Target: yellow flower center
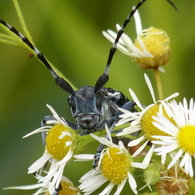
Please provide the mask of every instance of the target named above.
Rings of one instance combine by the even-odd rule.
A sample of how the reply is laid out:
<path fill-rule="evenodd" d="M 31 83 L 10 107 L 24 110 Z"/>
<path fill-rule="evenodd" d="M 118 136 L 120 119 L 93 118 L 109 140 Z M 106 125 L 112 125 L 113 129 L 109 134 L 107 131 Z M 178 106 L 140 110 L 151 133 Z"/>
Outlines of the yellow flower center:
<path fill-rule="evenodd" d="M 195 126 L 189 126 L 191 125 L 182 127 L 178 133 L 178 137 L 177 137 L 179 144 L 179 145 L 184 151 L 189 153 L 190 155 L 194 155 L 195 153 L 195 146 L 194 142 L 195 138 Z"/>
<path fill-rule="evenodd" d="M 155 140 L 157 140 L 151 136 L 157 135 L 164 136 L 168 136 L 168 134 L 162 131 L 153 125 L 154 119 L 152 117 L 157 115 L 158 111 L 159 113 L 159 108 L 161 104 L 159 103 L 157 104 L 155 104 L 148 109 L 146 111 L 143 115 L 141 121 L 142 130 L 145 134 L 145 135 L 150 141 Z M 173 119 L 169 117 L 168 116 L 163 107 L 162 111 L 163 109 L 163 115 L 167 118 L 173 123 L 174 123 Z"/>
<path fill-rule="evenodd" d="M 72 183 L 68 181 L 62 180 L 60 184 L 61 185 L 61 189 L 59 190 L 58 195 L 77 195 L 78 191 L 73 185 Z M 45 195 L 49 195 L 51 194 L 47 191 Z"/>
<path fill-rule="evenodd" d="M 131 165 L 131 158 L 129 154 L 130 153 L 126 153 L 122 152 L 117 148 L 108 148 L 106 153 L 104 155 L 101 162 L 102 174 L 106 179 L 116 185 L 117 185 L 124 181 L 128 176 L 128 172 L 129 172 L 131 168 L 133 172 L 133 168 L 129 165 Z"/>
<path fill-rule="evenodd" d="M 53 156 L 51 157 L 54 158 L 57 160 L 61 160 L 65 157 L 68 152 L 70 148 L 70 146 L 72 142 L 71 130 L 73 130 L 70 127 L 62 125 L 63 124 L 56 124 L 55 126 L 51 128 L 47 135 L 46 140 L 46 149 L 49 154 Z"/>
<path fill-rule="evenodd" d="M 167 36 L 165 31 L 160 30 L 153 27 L 150 27 L 144 34 L 139 36 L 143 42 L 147 51 L 151 53 L 154 57 L 148 57 L 136 58 L 134 59 L 137 64 L 143 69 L 156 68 L 163 65 L 169 61 L 170 57 L 170 46 L 169 41 L 170 43 L 170 38 L 168 37 Z M 135 46 L 143 52 L 143 51 L 137 39 L 134 44 Z"/>

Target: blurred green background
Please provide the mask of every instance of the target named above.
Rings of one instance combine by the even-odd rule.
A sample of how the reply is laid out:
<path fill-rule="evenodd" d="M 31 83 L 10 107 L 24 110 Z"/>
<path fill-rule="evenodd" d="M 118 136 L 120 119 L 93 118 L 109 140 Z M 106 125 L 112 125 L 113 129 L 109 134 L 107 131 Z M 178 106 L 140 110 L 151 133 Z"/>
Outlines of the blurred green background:
<path fill-rule="evenodd" d="M 72 120 L 66 98 L 70 95 L 56 86 L 50 74 L 36 58 L 28 58 L 28 51 L 23 49 L 13 47 L 0 43 L 0 194 L 11 195 L 33 194 L 29 191 L 2 191 L 1 188 L 12 185 L 21 185 L 35 183 L 33 176 L 27 174 L 27 168 L 43 154 L 43 148 L 41 140 L 41 135 L 35 135 L 25 139 L 21 138 L 26 134 L 39 127 L 41 119 L 50 113 L 45 104 L 50 104 L 62 117 Z M 97 79 L 103 71 L 106 63 L 108 54 L 111 44 L 102 36 L 101 31 L 109 28 L 115 30 L 115 23 L 123 24 L 122 23 L 130 11 L 133 5 L 137 4 L 138 0 L 127 0 L 123 1 L 115 0 L 110 1 L 100 0 L 76 0 L 78 1 L 66 0 L 51 1 L 41 0 L 25 1 L 19 0 L 20 5 L 29 30 L 37 47 L 45 56 L 79 88 L 88 85 L 94 85 Z M 179 12 L 175 11 L 165 0 L 149 0 L 139 9 L 142 19 L 143 28 L 154 26 L 165 30 L 171 38 L 171 61 L 164 67 L 167 73 L 161 74 L 163 86 L 164 96 L 166 97 L 175 92 L 180 92 L 179 101 L 186 97 L 188 100 L 195 95 L 194 85 L 195 79 L 194 75 L 195 71 L 195 40 L 195 1 L 185 0 L 187 1 L 176 0 L 172 1 L 179 7 Z M 152 70 L 144 71 L 138 68 L 136 64 L 132 63 L 130 58 L 117 51 L 113 60 L 110 73 L 110 80 L 106 86 L 111 87 L 123 92 L 129 97 L 128 88 L 132 88 L 135 92 L 143 104 L 147 105 L 153 103 L 143 77 L 145 71 L 154 82 Z M 0 0 L 0 18 L 12 25 L 20 31 L 21 29 L 14 7 L 11 0 Z M 77 180 L 87 171 L 91 169 L 91 162 L 82 164 L 84 170 L 80 170 L 80 163 L 73 162 L 68 164 L 65 174 L 77 184 Z M 134 39 L 135 35 L 134 21 L 132 20 L 125 31 Z M 92 149 L 85 152 L 95 152 L 95 145 Z"/>

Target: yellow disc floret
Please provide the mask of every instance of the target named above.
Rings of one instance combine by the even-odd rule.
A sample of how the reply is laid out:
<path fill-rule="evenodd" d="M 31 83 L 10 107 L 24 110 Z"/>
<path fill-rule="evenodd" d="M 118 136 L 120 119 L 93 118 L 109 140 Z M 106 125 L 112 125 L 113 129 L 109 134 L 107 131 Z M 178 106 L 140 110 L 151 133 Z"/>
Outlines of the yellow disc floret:
<path fill-rule="evenodd" d="M 194 142 L 195 138 L 195 126 L 191 126 L 189 125 L 190 126 L 185 126 L 180 129 L 180 131 L 178 131 L 178 137 L 177 137 L 179 145 L 185 152 L 187 152 L 191 155 L 195 155 L 195 146 Z"/>
<path fill-rule="evenodd" d="M 60 188 L 61 188 L 58 193 L 58 195 L 77 195 L 78 193 L 78 189 L 74 187 L 73 183 L 68 180 L 62 179 L 64 180 L 61 180 L 60 184 Z M 47 191 L 45 195 L 53 195 L 51 194 Z"/>
<path fill-rule="evenodd" d="M 106 153 L 104 155 L 101 162 L 102 174 L 107 180 L 117 185 L 124 181 L 128 176 L 128 172 L 132 169 L 131 164 L 131 156 L 127 153 L 122 152 L 117 148 L 108 148 Z"/>
<path fill-rule="evenodd" d="M 142 41 L 147 51 L 153 55 L 155 57 L 148 57 L 134 58 L 135 62 L 143 69 L 157 68 L 158 67 L 163 65 L 169 61 L 170 57 L 170 43 L 169 45 L 170 39 L 171 38 L 167 37 L 166 32 L 153 27 L 150 28 L 142 32 L 145 34 L 139 35 L 139 37 Z M 134 44 L 136 47 L 142 51 L 144 51 L 143 50 L 141 46 L 137 39 Z"/>
<path fill-rule="evenodd" d="M 61 188 L 63 188 L 59 191 L 58 195 L 76 195 L 78 192 L 78 190 L 74 187 L 72 183 L 65 181 L 61 181 Z"/>
<path fill-rule="evenodd" d="M 55 126 L 51 128 L 47 135 L 46 140 L 46 150 L 52 157 L 53 158 L 57 160 L 61 160 L 65 157 L 68 152 L 70 148 L 70 146 L 72 142 L 71 130 L 73 130 L 70 127 L 62 125 L 63 124 L 56 124 Z"/>
<path fill-rule="evenodd" d="M 157 103 L 159 104 L 155 104 L 145 111 L 145 112 L 142 117 L 141 122 L 142 131 L 144 132 L 146 136 L 150 141 L 154 140 L 156 139 L 151 136 L 157 135 L 164 136 L 168 136 L 168 134 L 162 131 L 153 125 L 154 119 L 152 117 L 157 115 L 158 111 L 159 113 L 160 104 L 162 107 L 161 103 Z M 163 111 L 163 115 L 167 118 L 172 122 L 174 123 L 173 119 L 169 117 L 168 116 L 164 109 L 162 109 Z"/>

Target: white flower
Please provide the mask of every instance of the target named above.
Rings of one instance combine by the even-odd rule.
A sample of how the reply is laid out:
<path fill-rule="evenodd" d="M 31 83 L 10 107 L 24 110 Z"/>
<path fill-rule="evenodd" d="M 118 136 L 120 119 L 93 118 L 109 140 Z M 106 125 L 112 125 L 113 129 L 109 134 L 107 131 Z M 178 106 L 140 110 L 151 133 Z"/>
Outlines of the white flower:
<path fill-rule="evenodd" d="M 53 183 L 49 183 L 48 186 L 45 186 L 44 183 L 41 182 L 37 184 L 28 185 L 18 186 L 13 186 L 4 188 L 4 190 L 28 190 L 39 189 L 32 195 L 47 195 L 45 194 L 52 195 L 58 195 L 60 192 L 60 194 L 73 195 L 80 195 L 80 194 L 77 188 L 75 188 L 72 182 L 67 178 L 63 176 L 60 182 L 60 187 L 62 187 L 58 190 L 56 190 L 52 184 Z M 39 181 L 40 180 L 43 178 L 41 175 L 37 175 L 36 177 Z"/>
<path fill-rule="evenodd" d="M 195 138 L 195 104 L 193 99 L 190 100 L 189 107 L 185 97 L 182 103 L 177 104 L 175 100 L 166 105 L 165 109 L 170 118 L 171 119 L 167 119 L 163 114 L 158 113 L 157 117 L 153 117 L 156 122 L 152 123 L 159 129 L 167 134 L 167 136 L 152 136 L 158 140 L 151 142 L 160 146 L 154 150 L 158 155 L 171 154 L 172 160 L 166 169 L 170 169 L 177 161 L 180 161 L 179 165 L 184 169 L 186 173 L 193 177 L 194 173 L 192 163 L 192 157 L 195 158 L 195 146 L 194 142 Z"/>
<path fill-rule="evenodd" d="M 109 182 L 107 186 L 99 195 L 109 194 L 115 185 L 116 187 L 117 185 L 117 189 L 115 193 L 116 194 L 120 194 L 126 182 L 128 181 L 131 188 L 134 193 L 137 194 L 137 189 L 136 191 L 137 186 L 136 182 L 132 174 L 134 168 L 143 168 L 143 165 L 140 163 L 133 162 L 133 160 L 129 153 L 130 152 L 126 149 L 121 141 L 119 141 L 119 145 L 117 145 L 113 143 L 109 132 L 106 126 L 107 133 L 109 138 L 109 141 L 108 139 L 91 134 L 91 136 L 102 144 L 108 147 L 101 152 L 101 153 L 99 162 L 97 167 L 96 170 L 92 169 L 82 177 L 79 181 L 81 184 L 79 187 L 82 192 L 86 195 L 93 193 L 96 190 L 104 184 L 104 183 Z M 82 160 L 82 156 L 80 155 L 75 155 L 74 157 L 80 160 Z M 83 155 L 83 161 L 85 158 L 90 159 L 88 155 Z"/>
<path fill-rule="evenodd" d="M 45 141 L 46 142 L 45 149 L 43 156 L 33 163 L 28 169 L 28 174 L 33 173 L 42 172 L 42 170 L 47 162 L 51 163 L 50 169 L 49 170 L 46 176 L 42 177 L 39 181 L 39 182 L 43 182 L 44 186 L 48 186 L 48 184 L 49 184 L 53 185 L 56 190 L 59 186 L 66 163 L 72 158 L 73 154 L 73 146 L 76 139 L 77 141 L 77 136 L 78 136 L 75 131 L 74 131 L 67 125 L 66 121 L 59 117 L 58 115 L 51 106 L 47 105 L 48 109 L 49 108 L 53 115 L 54 119 L 49 120 L 48 119 L 47 124 L 54 124 L 54 126 L 45 126 L 38 129 L 30 133 L 23 137 L 25 138 L 36 133 L 42 132 L 46 132 L 46 136 Z"/>
<path fill-rule="evenodd" d="M 154 135 L 162 135 L 162 132 L 153 125 L 152 122 L 153 121 L 152 116 L 156 115 L 157 112 L 163 112 L 163 107 L 166 103 L 169 100 L 178 96 L 178 93 L 176 93 L 163 100 L 156 101 L 153 89 L 150 81 L 147 75 L 145 73 L 144 75 L 147 85 L 149 89 L 154 103 L 149 105 L 150 106 L 145 107 L 141 104 L 134 92 L 130 89 L 130 93 L 133 99 L 137 105 L 141 110 L 141 112 L 131 112 L 120 108 L 118 109 L 125 113 L 121 115 L 120 116 L 121 120 L 115 125 L 119 126 L 125 123 L 130 122 L 131 122 L 130 126 L 126 128 L 120 133 L 117 134 L 117 136 L 121 136 L 135 133 L 136 132 L 142 131 L 143 135 L 140 137 L 132 141 L 127 145 L 130 147 L 135 146 L 139 144 L 143 141 L 145 141 L 143 145 L 141 145 L 137 151 L 131 156 L 134 157 L 140 154 L 147 145 L 147 144 L 155 138 L 151 137 Z M 152 156 L 155 145 L 152 145 L 152 146 L 145 157 L 143 163 L 145 165 L 145 169 L 147 167 L 149 163 Z M 163 163 L 164 161 L 164 155 L 162 161 Z"/>
<path fill-rule="evenodd" d="M 142 28 L 141 19 L 138 11 L 137 9 L 134 15 L 136 30 L 137 38 L 133 44 L 133 42 L 127 34 L 123 33 L 117 45 L 116 46 L 120 51 L 126 55 L 131 57 L 142 69 L 158 68 L 160 71 L 165 72 L 163 71 L 165 70 L 160 67 L 165 64 L 169 61 L 170 57 L 170 40 L 165 31 L 152 27 L 143 30 Z M 118 34 L 111 30 L 107 30 L 107 32 L 103 31 L 103 34 L 111 43 L 116 44 L 115 42 L 117 35 Z M 121 30 L 120 24 L 119 26 L 117 23 L 116 27 L 117 31 Z"/>

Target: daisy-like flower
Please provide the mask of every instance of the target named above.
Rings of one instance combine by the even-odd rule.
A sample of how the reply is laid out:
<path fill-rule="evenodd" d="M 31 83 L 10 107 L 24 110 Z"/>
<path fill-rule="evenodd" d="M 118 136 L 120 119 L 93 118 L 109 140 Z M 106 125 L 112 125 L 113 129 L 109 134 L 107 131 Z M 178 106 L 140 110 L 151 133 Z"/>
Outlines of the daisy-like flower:
<path fill-rule="evenodd" d="M 76 132 L 69 127 L 64 119 L 59 117 L 57 113 L 55 111 L 51 106 L 47 105 L 48 109 L 49 108 L 53 115 L 54 119 L 53 120 L 49 120 L 48 119 L 47 124 L 52 124 L 55 126 L 45 126 L 38 129 L 30 133 L 23 137 L 27 137 L 36 133 L 42 132 L 46 132 L 45 146 L 45 150 L 43 156 L 33 163 L 28 169 L 28 173 L 34 173 L 41 172 L 47 162 L 50 162 L 51 164 L 50 168 L 46 176 L 41 178 L 39 182 L 43 182 L 43 183 L 46 187 L 50 183 L 57 189 L 59 186 L 66 163 L 72 158 L 73 154 L 73 153 L 77 152 L 79 139 L 81 136 L 77 135 Z"/>
<path fill-rule="evenodd" d="M 152 143 L 156 144 L 161 145 L 154 150 L 158 155 L 171 154 L 172 160 L 167 168 L 170 169 L 178 160 L 180 167 L 184 168 L 186 173 L 193 177 L 194 173 L 192 163 L 192 157 L 195 158 L 195 146 L 194 142 L 195 138 L 195 103 L 193 99 L 191 99 L 189 105 L 188 104 L 186 99 L 184 98 L 182 103 L 177 104 L 176 101 L 172 101 L 167 105 L 165 107 L 166 112 L 170 117 L 170 119 L 164 116 L 164 113 L 160 113 L 155 117 L 152 118 L 156 121 L 152 123 L 160 130 L 166 134 L 166 136 L 159 136 L 161 135 L 152 136 L 159 140 L 153 140 Z"/>
<path fill-rule="evenodd" d="M 140 16 L 138 10 L 137 10 L 134 15 L 136 30 L 137 38 L 134 44 L 132 41 L 129 36 L 124 33 L 123 34 L 120 39 L 118 45 L 117 43 L 117 47 L 120 51 L 129 56 L 143 69 L 158 68 L 168 62 L 170 58 L 170 43 L 169 45 L 170 40 L 165 31 L 152 27 L 148 28 L 149 29 L 142 30 L 142 26 Z M 114 31 L 108 29 L 106 33 L 104 30 L 103 34 L 110 42 L 114 43 L 115 40 L 117 35 Z M 118 32 L 122 28 L 117 23 L 116 28 Z"/>
<path fill-rule="evenodd" d="M 120 115 L 121 120 L 115 125 L 119 126 L 126 123 L 131 122 L 130 126 L 126 128 L 120 133 L 117 134 L 117 136 L 121 136 L 131 134 L 137 132 L 142 131 L 143 135 L 140 137 L 132 141 L 127 145 L 130 147 L 135 146 L 139 144 L 144 141 L 143 145 L 131 156 L 134 157 L 140 154 L 144 149 L 149 142 L 155 140 L 152 135 L 168 135 L 164 132 L 163 132 L 156 127 L 151 123 L 155 120 L 152 117 L 157 115 L 158 112 L 163 113 L 164 113 L 164 105 L 165 105 L 167 101 L 178 96 L 178 93 L 176 93 L 163 100 L 156 101 L 153 89 L 150 81 L 147 75 L 145 73 L 144 75 L 145 79 L 151 94 L 154 103 L 149 105 L 150 106 L 145 107 L 141 104 L 137 97 L 131 89 L 130 88 L 130 93 L 133 99 L 137 105 L 141 110 L 141 112 L 132 112 L 119 108 L 124 114 Z M 147 153 L 143 161 L 145 168 L 147 167 L 149 163 L 153 153 L 155 147 L 154 143 Z M 164 156 L 162 156 L 162 161 L 164 164 Z M 168 117 L 168 115 L 165 116 Z"/>
<path fill-rule="evenodd" d="M 39 189 L 32 195 L 80 195 L 80 193 L 77 188 L 75 188 L 72 182 L 67 178 L 63 176 L 60 182 L 60 186 L 59 190 L 54 189 L 54 187 L 50 182 L 46 187 L 41 181 L 41 183 L 29 185 L 19 186 L 15 186 L 4 188 L 4 190 L 30 190 Z M 38 175 L 37 174 L 37 179 L 40 180 L 43 178 L 42 176 Z"/>
<path fill-rule="evenodd" d="M 99 162 L 96 170 L 93 169 L 86 173 L 79 181 L 81 184 L 78 188 L 86 195 L 91 194 L 105 183 L 110 182 L 108 185 L 99 195 L 110 194 L 114 186 L 117 186 L 117 191 L 116 189 L 115 195 L 120 194 L 126 182 L 128 181 L 131 188 L 134 193 L 137 194 L 137 189 L 136 191 L 137 186 L 136 182 L 133 176 L 133 172 L 136 167 L 142 169 L 143 167 L 142 163 L 133 162 L 133 159 L 121 141 L 119 141 L 119 146 L 113 143 L 109 132 L 107 128 L 106 129 L 109 137 L 109 141 L 105 138 L 101 137 L 91 134 L 92 137 L 99 142 L 107 147 L 101 153 Z M 74 157 L 80 160 L 84 160 L 86 157 L 89 161 L 89 155 L 75 155 Z"/>

